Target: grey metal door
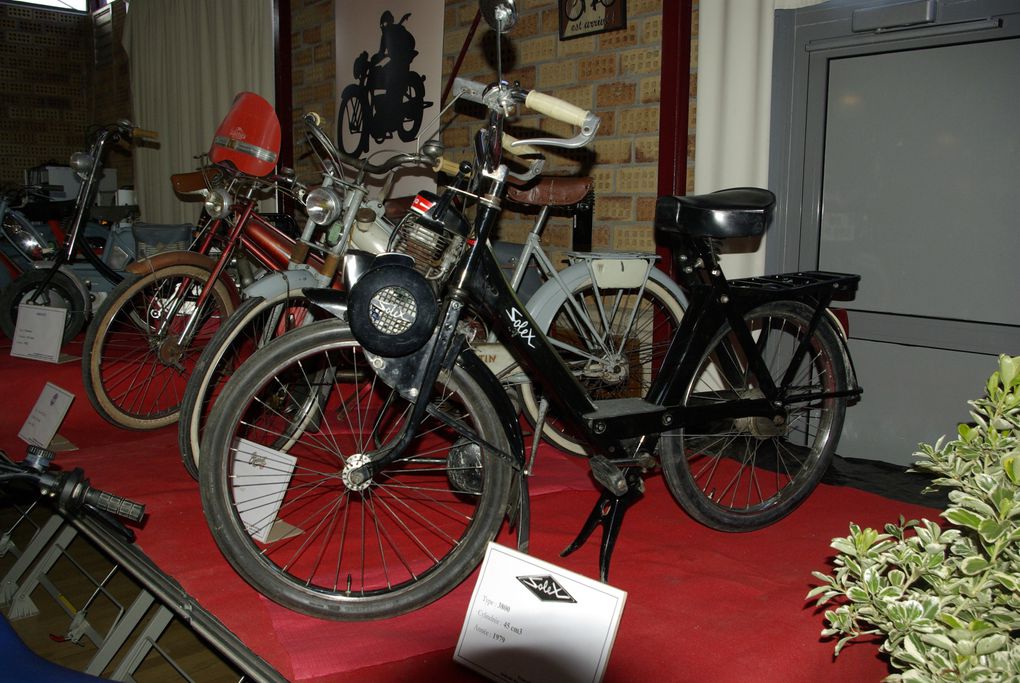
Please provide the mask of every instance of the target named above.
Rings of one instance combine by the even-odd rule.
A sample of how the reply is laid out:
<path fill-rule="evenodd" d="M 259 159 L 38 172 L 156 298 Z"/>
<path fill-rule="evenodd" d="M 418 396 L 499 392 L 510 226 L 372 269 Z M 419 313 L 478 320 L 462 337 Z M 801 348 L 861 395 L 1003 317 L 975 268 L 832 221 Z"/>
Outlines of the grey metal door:
<path fill-rule="evenodd" d="M 935 440 L 968 418 L 966 401 L 979 395 L 999 353 L 1020 354 L 1020 222 L 1015 208 L 1020 179 L 1020 7 L 1017 2 L 941 2 L 922 0 L 908 3 L 839 2 L 777 15 L 776 62 L 770 182 L 780 195 L 779 217 L 766 246 L 769 269 L 788 270 L 816 268 L 861 273 L 862 287 L 850 310 L 851 349 L 866 395 L 849 413 L 840 454 L 909 464 L 918 442 Z"/>

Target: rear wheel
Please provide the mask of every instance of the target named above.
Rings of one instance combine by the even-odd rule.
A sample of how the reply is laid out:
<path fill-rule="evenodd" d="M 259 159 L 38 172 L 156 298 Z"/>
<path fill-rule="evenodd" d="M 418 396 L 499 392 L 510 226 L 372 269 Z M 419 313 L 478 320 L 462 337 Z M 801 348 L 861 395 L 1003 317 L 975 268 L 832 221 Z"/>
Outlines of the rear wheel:
<path fill-rule="evenodd" d="M 645 396 L 653 379 L 658 373 L 667 348 L 679 326 L 684 313 L 684 304 L 665 286 L 658 282 L 654 271 L 644 288 L 598 288 L 590 277 L 575 283 L 570 299 L 564 296 L 559 304 L 552 304 L 554 312 L 548 324 L 538 321 L 544 332 L 591 397 L 595 400 Z M 542 437 L 570 453 L 585 454 L 584 445 L 567 430 L 554 413 L 547 414 Z M 533 425 L 538 417 L 540 395 L 536 384 L 521 384 L 521 403 L 525 415 Z"/>
<path fill-rule="evenodd" d="M 171 424 L 177 420 L 187 381 L 200 353 L 233 308 L 230 292 L 222 281 L 216 282 L 200 311 L 196 301 L 211 275 L 207 269 L 189 265 L 172 265 L 144 275 L 126 278 L 107 297 L 88 328 L 83 349 L 83 380 L 89 400 L 100 415 L 111 423 L 131 429 L 154 429 Z M 191 318 L 196 318 L 191 339 L 182 346 L 179 335 Z"/>
<path fill-rule="evenodd" d="M 203 440 L 200 475 L 203 509 L 218 544 L 235 569 L 262 594 L 298 612 L 329 619 L 366 619 L 387 617 L 411 611 L 441 597 L 464 579 L 480 561 L 487 543 L 495 537 L 508 506 L 511 468 L 489 445 L 508 451 L 507 441 L 485 393 L 469 372 L 456 365 L 439 378 L 426 417 L 414 427 L 412 439 L 399 458 L 369 480 L 358 484 L 349 475 L 369 454 L 392 445 L 404 426 L 411 404 L 380 382 L 344 322 L 332 320 L 314 323 L 274 340 L 253 355 L 226 384 Z M 329 391 L 313 424 L 294 429 L 305 418 L 292 407 L 307 404 L 307 396 L 323 396 L 323 387 Z"/>
<path fill-rule="evenodd" d="M 786 516 L 811 493 L 830 464 L 842 428 L 847 399 L 821 396 L 846 390 L 846 369 L 843 347 L 831 325 L 824 320 L 807 341 L 807 350 L 792 368 L 794 353 L 808 332 L 813 309 L 798 302 L 775 302 L 752 310 L 745 317 L 760 354 L 786 408 L 783 418 L 747 417 L 714 420 L 661 436 L 660 455 L 666 481 L 677 502 L 696 520 L 719 530 L 740 531 L 761 528 Z M 705 406 L 745 398 L 760 398 L 764 396 L 732 329 L 726 324 L 712 340 L 682 398 L 684 406 Z"/>

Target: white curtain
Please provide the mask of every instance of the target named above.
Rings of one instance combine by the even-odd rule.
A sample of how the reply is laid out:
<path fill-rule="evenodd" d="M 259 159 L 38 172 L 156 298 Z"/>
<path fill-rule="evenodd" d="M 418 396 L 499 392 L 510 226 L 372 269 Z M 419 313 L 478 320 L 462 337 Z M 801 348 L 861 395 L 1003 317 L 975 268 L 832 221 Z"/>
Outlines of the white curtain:
<path fill-rule="evenodd" d="M 134 152 L 136 193 L 143 221 L 155 223 L 184 223 L 196 220 L 200 206 L 180 201 L 171 189 L 170 174 L 197 169 L 199 163 L 193 157 L 208 151 L 216 129 L 238 91 L 256 92 L 271 102 L 275 102 L 272 0 L 130 0 L 124 40 L 129 60 L 134 124 L 160 133 L 159 149 L 139 148 Z"/>
<path fill-rule="evenodd" d="M 698 87 L 695 154 L 695 193 L 703 193 L 731 187 L 746 186 L 768 187 L 768 169 L 774 11 L 816 4 L 822 0 L 711 0 L 699 4 L 698 49 Z M 741 277 L 762 274 L 764 266 L 764 239 L 755 252 L 723 254 L 723 265 L 728 277 Z"/>

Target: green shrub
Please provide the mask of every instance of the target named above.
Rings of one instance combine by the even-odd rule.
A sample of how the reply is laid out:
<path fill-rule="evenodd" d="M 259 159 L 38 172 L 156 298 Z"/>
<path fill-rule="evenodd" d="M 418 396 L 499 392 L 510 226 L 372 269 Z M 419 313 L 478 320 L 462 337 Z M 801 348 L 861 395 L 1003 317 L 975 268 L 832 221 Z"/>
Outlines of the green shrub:
<path fill-rule="evenodd" d="M 877 636 L 897 672 L 886 680 L 907 682 L 954 681 L 1020 681 L 1020 479 L 1020 357 L 1001 356 L 998 371 L 988 380 L 986 397 L 970 402 L 973 424 L 959 426 L 956 440 L 921 446 L 915 468 L 936 474 L 933 485 L 950 487 L 949 504 L 941 516 L 950 523 L 947 528 L 926 519 L 888 524 L 882 532 L 851 524 L 849 536 L 831 541 L 836 552 L 833 574 L 812 572 L 822 583 L 807 594 L 826 607 L 824 636 L 838 637 L 836 655 L 849 641 L 862 636 Z"/>

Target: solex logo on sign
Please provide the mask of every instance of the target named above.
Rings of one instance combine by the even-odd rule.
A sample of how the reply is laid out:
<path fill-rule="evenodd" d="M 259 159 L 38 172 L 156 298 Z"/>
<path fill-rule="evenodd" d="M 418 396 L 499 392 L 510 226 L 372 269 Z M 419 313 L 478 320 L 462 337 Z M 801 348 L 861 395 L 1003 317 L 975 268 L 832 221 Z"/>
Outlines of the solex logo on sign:
<path fill-rule="evenodd" d="M 557 602 L 576 603 L 576 601 L 552 576 L 546 575 L 544 576 L 520 576 L 516 577 L 528 590 L 542 601 Z"/>

